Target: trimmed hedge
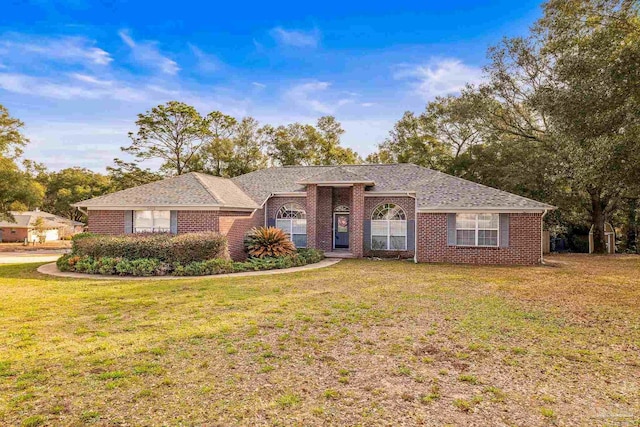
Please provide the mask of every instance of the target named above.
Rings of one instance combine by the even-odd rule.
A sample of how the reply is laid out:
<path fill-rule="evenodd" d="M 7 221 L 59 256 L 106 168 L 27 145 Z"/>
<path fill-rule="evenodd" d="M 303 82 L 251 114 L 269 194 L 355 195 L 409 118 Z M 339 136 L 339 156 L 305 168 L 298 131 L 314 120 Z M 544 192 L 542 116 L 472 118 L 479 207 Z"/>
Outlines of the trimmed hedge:
<path fill-rule="evenodd" d="M 299 249 L 296 253 L 287 256 L 274 258 L 252 258 L 244 262 L 234 262 L 229 259 L 218 258 L 201 261 L 195 261 L 184 264 L 178 262 L 170 263 L 154 258 L 127 259 L 120 257 L 94 257 L 87 255 L 67 254 L 57 260 L 58 270 L 94 274 L 129 276 L 162 276 L 166 275 L 183 276 L 197 276 L 249 271 L 255 271 L 296 267 L 318 262 L 324 258 L 324 254 L 321 250 L 309 249 Z"/>
<path fill-rule="evenodd" d="M 170 264 L 177 263 L 184 264 L 218 258 L 229 259 L 229 255 L 226 237 L 214 232 L 204 232 L 202 233 L 190 233 L 177 235 L 165 234 L 137 234 L 114 236 L 98 235 L 90 233 L 80 233 L 73 237 L 72 254 L 83 257 L 89 257 L 93 259 L 110 258 L 119 258 L 128 260 L 155 259 L 161 262 Z"/>

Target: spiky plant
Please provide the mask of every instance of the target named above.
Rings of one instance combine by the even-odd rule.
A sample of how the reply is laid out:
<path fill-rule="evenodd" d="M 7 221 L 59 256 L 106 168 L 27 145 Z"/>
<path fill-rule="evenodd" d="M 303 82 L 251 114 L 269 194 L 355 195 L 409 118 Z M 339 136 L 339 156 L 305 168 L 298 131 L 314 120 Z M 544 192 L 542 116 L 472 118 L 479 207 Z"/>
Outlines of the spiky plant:
<path fill-rule="evenodd" d="M 296 251 L 296 247 L 284 231 L 275 227 L 259 227 L 252 229 L 248 232 L 244 242 L 246 252 L 252 257 L 260 258 L 269 257 L 279 257 L 292 254 Z"/>

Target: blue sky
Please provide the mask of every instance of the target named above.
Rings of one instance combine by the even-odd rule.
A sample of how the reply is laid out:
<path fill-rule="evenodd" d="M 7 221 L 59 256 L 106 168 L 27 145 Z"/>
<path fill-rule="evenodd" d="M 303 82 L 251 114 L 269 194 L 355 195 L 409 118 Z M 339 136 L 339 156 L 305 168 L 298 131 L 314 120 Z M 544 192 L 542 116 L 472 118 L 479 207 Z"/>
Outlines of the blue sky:
<path fill-rule="evenodd" d="M 239 118 L 249 114 L 263 123 L 284 124 L 296 121 L 312 123 L 321 115 L 334 114 L 346 130 L 342 143 L 364 155 L 373 152 L 405 110 L 421 111 L 429 100 L 440 94 L 456 93 L 465 82 L 478 83 L 488 47 L 506 36 L 523 35 L 540 14 L 540 2 L 531 0 L 384 2 L 225 2 L 82 0 L 50 1 L 46 0 L 10 1 L 2 6 L 0 21 L 0 102 L 26 123 L 26 134 L 32 141 L 24 154 L 55 169 L 76 165 L 102 171 L 116 157 L 126 158 L 118 148 L 128 144 L 127 132 L 135 130 L 136 114 L 169 100 L 179 100 L 196 106 L 202 114 L 216 109 Z"/>

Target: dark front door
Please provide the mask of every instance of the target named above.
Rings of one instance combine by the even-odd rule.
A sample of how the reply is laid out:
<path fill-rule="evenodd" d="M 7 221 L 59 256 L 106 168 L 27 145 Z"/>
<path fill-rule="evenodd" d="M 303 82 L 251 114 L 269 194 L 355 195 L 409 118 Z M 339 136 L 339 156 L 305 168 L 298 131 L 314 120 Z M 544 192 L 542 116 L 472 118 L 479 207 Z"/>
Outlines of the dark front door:
<path fill-rule="evenodd" d="M 339 213 L 334 213 L 334 248 L 349 248 L 349 214 Z"/>

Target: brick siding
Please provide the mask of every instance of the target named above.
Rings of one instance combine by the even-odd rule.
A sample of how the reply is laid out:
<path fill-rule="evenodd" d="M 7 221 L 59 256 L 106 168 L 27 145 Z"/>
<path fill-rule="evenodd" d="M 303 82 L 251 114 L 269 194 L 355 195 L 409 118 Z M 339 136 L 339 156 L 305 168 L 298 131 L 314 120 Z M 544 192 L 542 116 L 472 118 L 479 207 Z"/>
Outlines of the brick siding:
<path fill-rule="evenodd" d="M 126 211 L 110 210 L 88 210 L 88 231 L 94 233 L 110 235 L 117 235 L 124 234 L 124 216 Z"/>
<path fill-rule="evenodd" d="M 18 228 L 4 227 L 0 229 L 0 237 L 2 238 L 1 242 L 24 242 L 25 238 L 28 238 L 28 228 Z M 11 230 L 15 230 L 12 234 Z"/>
<path fill-rule="evenodd" d="M 219 231 L 219 211 L 191 210 L 177 210 L 177 233 L 187 233 L 209 231 Z"/>
<path fill-rule="evenodd" d="M 247 232 L 254 227 L 259 227 L 264 225 L 264 209 L 258 209 L 253 214 L 250 212 L 220 211 L 219 224 L 219 232 L 227 237 L 230 256 L 234 260 L 238 261 L 246 259 L 246 254 L 244 250 L 244 238 Z"/>
<path fill-rule="evenodd" d="M 350 252 L 356 257 L 363 257 L 364 226 L 363 219 L 364 219 L 365 201 L 365 184 L 355 184 L 352 188 L 351 214 L 350 217 L 351 221 L 350 228 Z"/>
<path fill-rule="evenodd" d="M 503 264 L 532 265 L 540 262 L 541 254 L 541 213 L 526 213 L 510 214 L 509 229 L 509 247 L 486 248 L 451 246 L 447 246 L 447 213 L 418 213 L 418 223 L 417 256 L 418 262 L 434 262 L 484 264 Z"/>

